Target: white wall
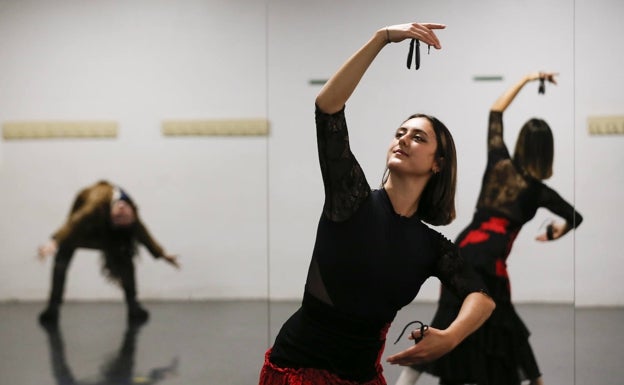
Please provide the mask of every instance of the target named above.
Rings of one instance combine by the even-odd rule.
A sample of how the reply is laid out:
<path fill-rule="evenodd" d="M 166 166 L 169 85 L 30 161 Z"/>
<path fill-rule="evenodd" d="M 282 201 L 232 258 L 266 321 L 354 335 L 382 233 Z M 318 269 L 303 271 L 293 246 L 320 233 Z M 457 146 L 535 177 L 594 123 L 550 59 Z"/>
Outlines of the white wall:
<path fill-rule="evenodd" d="M 124 185 L 137 200 L 147 225 L 169 250 L 180 254 L 183 268 L 179 273 L 143 253 L 138 270 L 141 297 L 166 299 L 209 298 L 266 298 L 300 298 L 322 203 L 322 184 L 317 162 L 312 103 L 320 87 L 308 85 L 309 80 L 326 78 L 377 29 L 389 24 L 419 20 L 446 22 L 449 28 L 439 33 L 444 49 L 422 55 L 421 71 L 406 70 L 407 42 L 385 48 L 346 107 L 352 145 L 373 187 L 380 181 L 386 149 L 395 126 L 409 114 L 419 111 L 435 114 L 453 130 L 460 157 L 457 221 L 439 229 L 452 239 L 470 221 L 485 162 L 485 134 L 489 106 L 502 91 L 529 70 L 559 70 L 560 84 L 538 97 L 536 85 L 526 87 L 505 115 L 506 141 L 511 148 L 521 124 L 530 116 L 543 116 L 552 126 L 556 139 L 555 176 L 547 182 L 569 201 L 575 201 L 586 220 L 578 231 L 557 242 L 542 245 L 532 241 L 543 221 L 553 216 L 542 210 L 521 232 L 508 262 L 516 301 L 573 302 L 582 305 L 623 305 L 623 290 L 613 285 L 624 265 L 616 250 L 616 213 L 623 213 L 619 190 L 624 180 L 616 165 L 622 164 L 622 137 L 589 137 L 584 124 L 588 114 L 622 114 L 621 73 L 623 54 L 615 48 L 623 30 L 617 19 L 624 7 L 615 0 L 561 0 L 510 2 L 396 1 L 389 4 L 376 1 L 267 1 L 202 1 L 22 1 L 0 0 L 0 122 L 33 119 L 112 119 L 120 122 L 120 137 L 107 140 L 0 141 L 0 299 L 43 299 L 47 294 L 51 261 L 41 264 L 34 259 L 35 250 L 62 221 L 78 188 L 105 177 Z M 165 138 L 160 135 L 160 121 L 172 118 L 221 118 L 269 117 L 272 132 L 268 138 Z M 119 298 L 119 292 L 100 278 L 95 253 L 80 251 L 69 274 L 68 298 L 95 299 Z M 437 283 L 430 279 L 419 299 L 436 300 Z M 473 75 L 503 75 L 503 82 L 473 82 Z M 609 53 L 609 61 L 596 59 Z"/>
<path fill-rule="evenodd" d="M 119 124 L 119 138 L 100 140 L 48 140 L 4 141 L 0 150 L 0 253 L 0 299 L 39 299 L 47 297 L 51 263 L 38 264 L 34 252 L 64 220 L 77 190 L 104 177 L 124 186 L 138 203 L 145 223 L 168 251 L 179 254 L 183 269 L 178 272 L 161 262 L 155 263 L 144 249 L 138 267 L 139 295 L 149 298 L 266 298 L 267 210 L 267 137 L 196 138 L 166 138 L 161 135 L 161 122 L 167 119 L 266 118 L 266 44 L 265 5 L 254 1 L 70 1 L 14 1 L 0 1 L 0 120 L 116 120 Z M 118 290 L 100 278 L 97 253 L 78 252 L 69 273 L 67 298 L 121 298 Z"/>
<path fill-rule="evenodd" d="M 624 213 L 623 189 L 624 185 L 624 136 L 589 136 L 587 129 L 587 116 L 624 115 L 624 72 L 624 54 L 620 48 L 624 29 L 622 18 L 624 14 L 624 3 L 617 0 L 604 0 L 598 1 L 576 0 L 575 23 L 575 159 L 575 193 L 577 206 L 586 213 L 585 221 L 576 236 L 575 295 L 576 303 L 580 305 L 624 305 L 624 286 L 621 281 L 624 264 L 621 242 L 621 217 Z"/>

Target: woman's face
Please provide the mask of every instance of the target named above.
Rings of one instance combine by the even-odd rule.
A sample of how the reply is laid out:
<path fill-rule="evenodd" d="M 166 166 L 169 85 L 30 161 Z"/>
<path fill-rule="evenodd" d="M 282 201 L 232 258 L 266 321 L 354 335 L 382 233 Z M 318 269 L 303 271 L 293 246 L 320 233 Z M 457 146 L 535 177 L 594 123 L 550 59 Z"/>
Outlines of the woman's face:
<path fill-rule="evenodd" d="M 111 206 L 111 221 L 114 227 L 124 227 L 132 225 L 136 221 L 136 216 L 135 212 L 133 208 L 130 204 L 122 200 L 118 200 L 113 202 Z"/>
<path fill-rule="evenodd" d="M 422 176 L 431 175 L 432 171 L 437 171 L 438 166 L 435 160 L 435 156 L 437 148 L 437 142 L 435 133 L 432 125 L 430 121 L 423 117 L 416 117 L 408 120 L 399 127 L 396 132 L 393 140 L 390 145 L 387 157 L 387 166 L 392 173 L 417 176 Z"/>

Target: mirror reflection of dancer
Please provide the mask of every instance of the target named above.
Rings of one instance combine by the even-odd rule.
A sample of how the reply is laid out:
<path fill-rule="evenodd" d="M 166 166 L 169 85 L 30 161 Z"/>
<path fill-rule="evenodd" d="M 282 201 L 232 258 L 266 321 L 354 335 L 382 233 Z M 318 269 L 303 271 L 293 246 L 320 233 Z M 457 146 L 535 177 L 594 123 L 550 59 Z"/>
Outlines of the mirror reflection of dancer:
<path fill-rule="evenodd" d="M 137 346 L 137 337 L 142 325 L 138 324 L 129 324 L 126 329 L 122 343 L 117 353 L 102 364 L 99 376 L 89 380 L 76 379 L 66 359 L 65 347 L 62 333 L 58 324 L 42 324 L 43 328 L 46 332 L 48 339 L 48 343 L 52 373 L 57 385 L 136 385 L 143 384 L 152 385 L 177 374 L 178 361 L 175 357 L 169 365 L 154 368 L 145 375 L 134 374 L 135 353 Z"/>
<path fill-rule="evenodd" d="M 395 132 L 387 153 L 387 174 L 380 189 L 371 190 L 363 171 L 350 150 L 344 110 L 345 104 L 374 58 L 389 43 L 415 38 L 440 49 L 440 44 L 434 32 L 445 25 L 412 23 L 382 28 L 352 56 L 342 66 L 323 87 L 316 99 L 316 120 L 319 160 L 325 191 L 325 200 L 304 292 L 302 306 L 283 325 L 273 345 L 266 353 L 259 383 L 265 385 L 306 384 L 356 384 L 377 385 L 386 384 L 380 362 L 385 342 L 385 335 L 398 310 L 412 301 L 427 278 L 435 275 L 465 301 L 454 323 L 445 330 L 429 328 L 418 344 L 387 358 L 390 364 L 407 365 L 433 359 L 447 352 L 482 324 L 495 306 L 493 300 L 485 294 L 484 285 L 460 258 L 456 247 L 439 233 L 425 224 L 442 225 L 450 223 L 455 217 L 454 202 L 456 163 L 454 143 L 448 129 L 435 117 L 419 114 L 407 118 Z M 413 337 L 419 338 L 419 332 L 412 332 Z"/>
<path fill-rule="evenodd" d="M 38 316 L 41 323 L 58 323 L 59 310 L 63 297 L 67 270 L 76 248 L 88 248 L 101 250 L 103 254 L 103 273 L 113 281 L 120 284 L 124 292 L 129 322 L 143 322 L 148 319 L 149 313 L 142 308 L 137 300 L 134 260 L 137 249 L 137 243 L 144 245 L 155 258 L 161 258 L 178 269 L 179 265 L 175 255 L 169 255 L 152 237 L 138 215 L 138 208 L 131 198 L 120 188 L 106 181 L 101 181 L 80 191 L 75 200 L 68 218 L 64 225 L 54 233 L 50 241 L 39 248 L 39 257 L 43 259 L 50 255 L 55 255 L 52 276 L 52 284 L 47 308 Z"/>
<path fill-rule="evenodd" d="M 503 113 L 524 85 L 534 80 L 548 81 L 554 84 L 556 74 L 535 72 L 525 76 L 497 99 L 490 111 L 488 135 L 488 158 L 482 186 L 473 220 L 458 237 L 456 242 L 460 248 L 462 256 L 473 265 L 484 281 L 497 304 L 496 310 L 484 325 L 449 354 L 428 365 L 405 368 L 395 385 L 413 385 L 423 369 L 439 378 L 442 384 L 520 384 L 522 380 L 530 380 L 531 384 L 543 384 L 541 374 L 528 340 L 529 331 L 516 312 L 511 301 L 510 283 L 506 266 L 506 261 L 516 237 L 524 224 L 533 218 L 538 208 L 543 207 L 564 219 L 563 223 L 551 223 L 547 231 L 535 238 L 539 241 L 555 240 L 581 224 L 582 216 L 556 192 L 541 182 L 552 175 L 553 149 L 553 136 L 550 128 L 544 120 L 533 118 L 525 123 L 517 139 L 514 157 L 511 157 L 503 140 Z M 459 310 L 461 303 L 450 291 L 442 287 L 437 310 L 431 326 L 443 328 L 450 323 Z"/>

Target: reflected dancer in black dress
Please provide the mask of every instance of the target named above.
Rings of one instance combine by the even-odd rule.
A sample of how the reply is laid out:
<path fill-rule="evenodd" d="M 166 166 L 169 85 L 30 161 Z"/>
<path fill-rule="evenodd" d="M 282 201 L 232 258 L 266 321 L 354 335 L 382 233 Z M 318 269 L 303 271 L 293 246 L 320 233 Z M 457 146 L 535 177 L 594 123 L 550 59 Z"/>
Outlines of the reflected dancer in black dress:
<path fill-rule="evenodd" d="M 488 385 L 519 385 L 526 380 L 532 385 L 544 385 L 542 374 L 529 341 L 530 331 L 517 313 L 512 300 L 510 279 L 507 268 L 507 261 L 516 238 L 524 225 L 533 219 L 538 209 L 544 208 L 561 219 L 551 222 L 545 231 L 537 236 L 536 240 L 541 242 L 557 240 L 580 225 L 583 219 L 580 213 L 554 190 L 543 182 L 551 176 L 554 156 L 554 140 L 550 126 L 542 119 L 532 118 L 525 123 L 518 136 L 513 157 L 509 151 L 503 139 L 503 114 L 524 86 L 535 81 L 540 81 L 539 93 L 544 93 L 546 82 L 556 84 L 555 72 L 533 72 L 524 76 L 510 87 L 495 101 L 490 110 L 487 137 L 487 163 L 475 212 L 472 221 L 459 235 L 456 240 L 462 256 L 482 278 L 489 292 L 496 301 L 496 308 L 484 325 L 450 352 L 434 362 L 424 365 L 415 365 L 404 369 L 395 385 L 414 385 L 423 370 L 440 378 L 440 384 L 449 385 L 467 384 Z M 461 301 L 448 288 L 442 286 L 438 304 L 438 308 L 430 326 L 443 329 L 454 319 L 461 306 Z"/>
<path fill-rule="evenodd" d="M 58 324 L 45 323 L 41 326 L 47 332 L 51 366 L 56 385 L 114 385 L 155 384 L 177 373 L 178 361 L 176 357 L 167 365 L 154 368 L 145 375 L 133 375 L 135 353 L 137 344 L 137 336 L 142 324 L 129 324 L 125 331 L 123 340 L 118 352 L 104 362 L 98 375 L 91 379 L 85 380 L 75 379 L 71 369 L 66 360 L 64 339 Z"/>

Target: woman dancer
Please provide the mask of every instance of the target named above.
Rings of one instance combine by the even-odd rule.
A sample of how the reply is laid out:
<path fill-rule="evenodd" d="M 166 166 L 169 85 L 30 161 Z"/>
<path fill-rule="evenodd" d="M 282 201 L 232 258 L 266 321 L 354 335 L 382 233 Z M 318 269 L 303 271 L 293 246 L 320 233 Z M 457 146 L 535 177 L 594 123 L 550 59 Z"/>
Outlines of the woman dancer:
<path fill-rule="evenodd" d="M 522 128 L 517 140 L 513 159 L 503 141 L 503 113 L 523 87 L 531 81 L 540 80 L 540 93 L 544 92 L 544 80 L 556 84 L 555 73 L 534 72 L 525 76 L 511 87 L 496 100 L 490 111 L 488 135 L 488 159 L 475 214 L 471 223 L 458 236 L 456 243 L 460 248 L 462 257 L 473 266 L 482 278 L 497 304 L 496 310 L 482 327 L 451 352 L 433 363 L 404 368 L 396 385 L 413 385 L 423 370 L 440 377 L 440 384 L 514 385 L 526 380 L 535 385 L 543 383 L 540 371 L 528 340 L 529 331 L 516 312 L 511 301 L 510 283 L 506 266 L 506 260 L 516 237 L 524 224 L 533 218 L 538 208 L 544 207 L 565 220 L 560 223 L 551 223 L 545 232 L 537 237 L 537 241 L 549 241 L 557 239 L 581 224 L 582 217 L 572 206 L 541 181 L 552 176 L 553 148 L 553 136 L 550 128 L 544 120 L 534 118 L 527 121 Z M 461 302 L 449 289 L 442 286 L 437 311 L 432 322 L 432 327 L 443 328 L 453 320 L 460 308 Z"/>
<path fill-rule="evenodd" d="M 350 150 L 344 108 L 346 102 L 379 52 L 391 42 L 415 38 L 440 50 L 440 43 L 434 31 L 445 27 L 441 24 L 413 23 L 379 29 L 327 82 L 316 98 L 316 119 L 319 159 L 325 190 L 325 200 L 305 287 L 302 305 L 283 325 L 272 347 L 267 351 L 259 383 L 265 385 L 305 384 L 386 385 L 380 361 L 388 328 L 399 309 L 413 300 L 423 282 L 430 276 L 436 276 L 464 300 L 455 322 L 444 330 L 430 328 L 425 332 L 412 332 L 412 338 L 425 337 L 417 344 L 386 359 L 391 364 L 408 365 L 433 359 L 449 351 L 484 322 L 494 309 L 494 301 L 484 293 L 484 285 L 458 255 L 458 250 L 451 242 L 425 224 L 442 225 L 450 223 L 455 217 L 454 201 L 456 166 L 454 142 L 446 127 L 436 118 L 421 114 L 412 115 L 397 128 L 387 154 L 387 173 L 380 189 L 371 190 L 362 170 Z"/>
<path fill-rule="evenodd" d="M 124 190 L 106 181 L 100 181 L 95 184 L 82 189 L 76 197 L 67 220 L 60 229 L 56 231 L 48 242 L 39 248 L 39 256 L 42 260 L 51 255 L 55 256 L 48 307 L 40 314 L 39 321 L 43 324 L 54 324 L 58 322 L 59 312 L 63 297 L 67 270 L 76 249 L 81 247 L 101 250 L 103 254 L 103 272 L 112 280 L 120 284 L 124 292 L 127 309 L 128 322 L 145 322 L 149 317 L 148 311 L 142 308 L 137 300 L 134 263 L 133 258 L 136 252 L 137 243 L 143 244 L 155 258 L 161 258 L 175 267 L 179 267 L 177 257 L 166 253 L 150 234 L 138 215 L 138 207 Z"/>

